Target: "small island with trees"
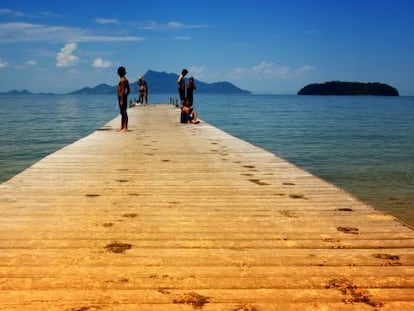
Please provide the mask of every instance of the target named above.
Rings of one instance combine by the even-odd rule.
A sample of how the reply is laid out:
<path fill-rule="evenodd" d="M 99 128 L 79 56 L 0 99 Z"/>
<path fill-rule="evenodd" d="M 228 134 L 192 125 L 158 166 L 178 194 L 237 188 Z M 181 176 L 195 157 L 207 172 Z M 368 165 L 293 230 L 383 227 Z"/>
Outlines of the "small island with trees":
<path fill-rule="evenodd" d="M 385 96 L 399 96 L 399 93 L 397 89 L 389 85 L 377 82 L 373 83 L 351 82 L 334 81 L 330 81 L 330 82 L 310 84 L 306 86 L 299 90 L 298 95 L 362 95 Z"/>

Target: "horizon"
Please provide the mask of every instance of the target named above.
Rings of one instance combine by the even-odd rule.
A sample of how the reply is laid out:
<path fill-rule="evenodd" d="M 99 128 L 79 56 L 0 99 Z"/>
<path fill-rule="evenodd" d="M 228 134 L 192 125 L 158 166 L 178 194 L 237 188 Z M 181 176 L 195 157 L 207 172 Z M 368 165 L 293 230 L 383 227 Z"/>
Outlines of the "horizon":
<path fill-rule="evenodd" d="M 9 90 L 4 92 L 0 92 L 0 95 L 10 95 L 7 93 L 29 93 L 29 95 L 82 95 L 80 94 L 71 94 L 85 89 L 92 89 L 96 88 L 100 86 L 105 86 L 113 88 L 116 88 L 117 85 L 111 85 L 107 83 L 103 82 L 97 84 L 93 86 L 85 86 L 78 89 L 69 91 L 65 93 L 41 92 L 33 92 L 27 89 L 17 89 Z M 304 88 L 313 84 L 323 84 L 336 82 L 347 83 L 360 83 L 356 81 L 326 81 L 321 83 L 310 83 L 306 85 L 301 87 L 297 92 L 293 93 L 279 93 L 257 92 L 253 92 L 249 90 L 239 88 L 241 91 L 248 92 L 248 94 L 236 93 L 225 93 L 228 95 L 270 95 L 275 96 L 304 95 L 299 93 L 299 91 Z M 156 71 L 150 69 L 142 76 L 145 77 L 149 72 L 159 74 L 174 75 L 178 78 L 178 74 L 169 72 L 161 71 Z M 203 81 L 198 81 L 206 84 L 225 83 L 229 83 L 237 88 L 239 87 L 227 81 L 214 81 L 210 83 Z M 364 94 L 354 94 L 348 96 L 368 96 L 370 95 Z M 366 82 L 366 84 L 385 84 L 377 81 L 378 82 Z M 172 94 L 171 92 L 165 93 L 162 92 L 153 94 L 157 95 Z M 399 94 L 398 96 L 403 96 L 410 97 L 414 95 L 403 95 Z M 135 81 L 130 81 L 130 84 L 139 82 L 134 80 Z M 321 96 L 337 96 L 335 95 L 325 95 L 321 94 Z M 201 93 L 198 94 L 211 94 L 211 92 Z M 96 94 L 81 94 L 84 95 L 98 95 Z M 386 84 L 387 85 L 393 88 L 393 86 Z M 23 94 L 14 94 L 17 95 L 25 95 Z M 380 95 L 371 95 L 374 96 L 382 96 Z M 316 96 L 313 93 L 312 96 Z M 397 91 L 399 93 L 398 88 Z"/>
<path fill-rule="evenodd" d="M 92 87 L 101 83 L 112 85 L 118 82 L 116 71 L 117 66 L 126 66 L 128 78 L 132 81 L 149 70 L 179 74 L 183 68 L 187 68 L 195 79 L 209 83 L 225 81 L 254 94 L 294 94 L 306 84 L 336 81 L 379 82 L 395 87 L 402 96 L 414 96 L 414 81 L 410 78 L 414 68 L 414 20 L 411 15 L 414 10 L 414 2 L 409 0 L 347 0 L 324 0 L 287 2 L 263 0 L 253 5 L 249 2 L 238 2 L 236 11 L 233 3 L 214 0 L 208 2 L 195 0 L 189 5 L 178 6 L 166 0 L 127 4 L 121 7 L 116 3 L 104 3 L 94 0 L 81 2 L 42 0 L 38 1 L 17 0 L 0 5 L 0 92 L 22 89 L 35 93 L 56 93 L 63 94 L 85 87 Z"/>
<path fill-rule="evenodd" d="M 27 89 L 14 89 L 2 92 L 0 92 L 0 95 L 10 95 L 6 93 L 15 92 L 21 93 L 26 92 L 31 93 L 28 95 L 77 95 L 75 94 L 70 94 L 87 88 L 93 89 L 99 86 L 107 86 L 112 88 L 116 88 L 116 85 L 112 85 L 105 83 L 99 83 L 93 86 L 85 86 L 79 89 L 73 90 L 66 93 L 40 92 L 33 92 Z M 253 92 L 249 90 L 241 89 L 242 91 L 246 91 L 250 93 L 231 93 L 225 95 L 261 95 L 284 96 L 291 96 L 289 95 L 296 96 L 294 95 L 303 96 L 308 96 L 308 95 L 302 95 L 298 94 L 298 91 L 294 93 L 281 93 Z M 173 93 L 166 93 L 160 92 L 162 93 L 154 93 L 154 95 L 162 95 L 166 94 L 170 95 Z M 347 96 L 377 96 L 375 95 L 364 95 L 344 95 Z M 401 95 L 400 93 L 399 97 L 410 97 L 414 96 L 414 95 Z M 345 96 L 343 95 L 316 95 L 318 96 Z M 224 82 L 225 83 L 229 81 L 217 81 L 212 83 L 220 83 Z M 83 94 L 78 96 L 91 95 L 99 95 L 97 94 Z M 199 92 L 199 94 L 212 94 L 209 92 L 207 93 Z M 339 82 L 337 81 L 327 81 L 323 83 L 334 82 Z M 355 81 L 338 81 L 341 82 L 357 82 Z M 366 82 L 369 83 L 379 83 L 377 82 Z M 306 85 L 307 86 L 315 83 L 311 83 Z M 134 81 L 130 83 L 135 83 L 138 81 Z M 111 95 L 106 93 L 103 95 Z M 172 74 L 171 72 L 166 74 Z M 199 82 L 207 83 L 203 81 Z M 23 95 L 22 93 L 17 95 Z M 314 97 L 315 95 L 309 95 Z M 305 87 L 304 85 L 301 89 Z"/>

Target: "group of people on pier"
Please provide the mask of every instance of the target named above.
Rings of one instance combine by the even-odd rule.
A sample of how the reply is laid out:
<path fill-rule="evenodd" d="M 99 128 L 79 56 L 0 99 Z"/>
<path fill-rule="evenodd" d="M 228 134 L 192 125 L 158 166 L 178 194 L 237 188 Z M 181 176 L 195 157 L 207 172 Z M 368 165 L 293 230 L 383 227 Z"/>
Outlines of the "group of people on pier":
<path fill-rule="evenodd" d="M 197 112 L 193 108 L 193 91 L 197 88 L 193 77 L 190 77 L 188 82 L 186 85 L 185 77 L 188 73 L 188 69 L 183 69 L 177 81 L 178 85 L 178 91 L 181 102 L 181 117 L 180 119 L 181 123 L 191 123 L 195 124 L 199 123 Z M 130 93 L 130 87 L 129 82 L 126 77 L 126 69 L 122 66 L 118 68 L 119 81 L 117 90 L 118 100 L 118 104 L 121 116 L 121 126 L 117 131 L 127 132 L 128 130 L 127 98 Z M 145 105 L 148 103 L 148 84 L 141 75 L 138 78 L 138 103 Z"/>
<path fill-rule="evenodd" d="M 148 84 L 146 80 L 141 76 L 139 76 L 138 79 L 138 84 L 139 88 L 138 95 L 138 103 L 142 105 L 146 105 L 148 102 Z"/>

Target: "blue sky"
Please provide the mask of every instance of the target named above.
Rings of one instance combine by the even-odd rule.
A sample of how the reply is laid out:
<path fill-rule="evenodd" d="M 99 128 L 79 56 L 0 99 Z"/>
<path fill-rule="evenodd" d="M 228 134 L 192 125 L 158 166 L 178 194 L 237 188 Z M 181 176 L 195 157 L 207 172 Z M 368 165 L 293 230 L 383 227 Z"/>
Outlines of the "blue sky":
<path fill-rule="evenodd" d="M 227 81 L 255 93 L 294 94 L 307 83 L 336 80 L 387 83 L 397 88 L 402 95 L 414 95 L 414 0 L 292 0 L 288 1 L 270 0 L 240 1 L 213 0 L 171 1 L 106 1 L 0 0 L 0 92 L 15 89 L 27 89 L 33 92 L 46 92 L 65 93 L 87 86 L 92 87 L 100 83 L 117 84 L 116 68 L 121 65 L 127 67 L 127 76 L 131 82 L 148 70 L 179 73 L 185 66 L 195 78 L 206 82 Z"/>

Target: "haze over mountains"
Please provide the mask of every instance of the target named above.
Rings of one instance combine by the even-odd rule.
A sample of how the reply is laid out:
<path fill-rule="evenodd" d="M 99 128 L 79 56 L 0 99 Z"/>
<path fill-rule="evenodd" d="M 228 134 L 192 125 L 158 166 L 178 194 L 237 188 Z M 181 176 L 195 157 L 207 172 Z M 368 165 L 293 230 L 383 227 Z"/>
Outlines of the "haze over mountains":
<path fill-rule="evenodd" d="M 177 83 L 178 75 L 173 73 L 160 72 L 149 70 L 143 76 L 148 84 L 150 94 L 173 94 L 177 92 Z M 237 87 L 231 83 L 225 81 L 223 82 L 208 83 L 200 81 L 198 81 L 195 76 L 195 80 L 197 88 L 196 93 L 219 94 L 250 94 L 251 92 Z M 112 86 L 107 84 L 100 84 L 94 87 L 86 87 L 66 94 L 71 95 L 93 95 L 112 94 L 116 94 L 116 85 Z M 130 83 L 131 90 L 131 94 L 137 94 L 138 90 L 137 77 L 127 77 Z M 13 90 L 8 92 L 0 93 L 4 95 L 28 95 L 35 94 L 25 90 L 19 91 Z M 50 92 L 45 95 L 52 95 Z M 190 76 L 189 74 L 186 78 Z"/>

